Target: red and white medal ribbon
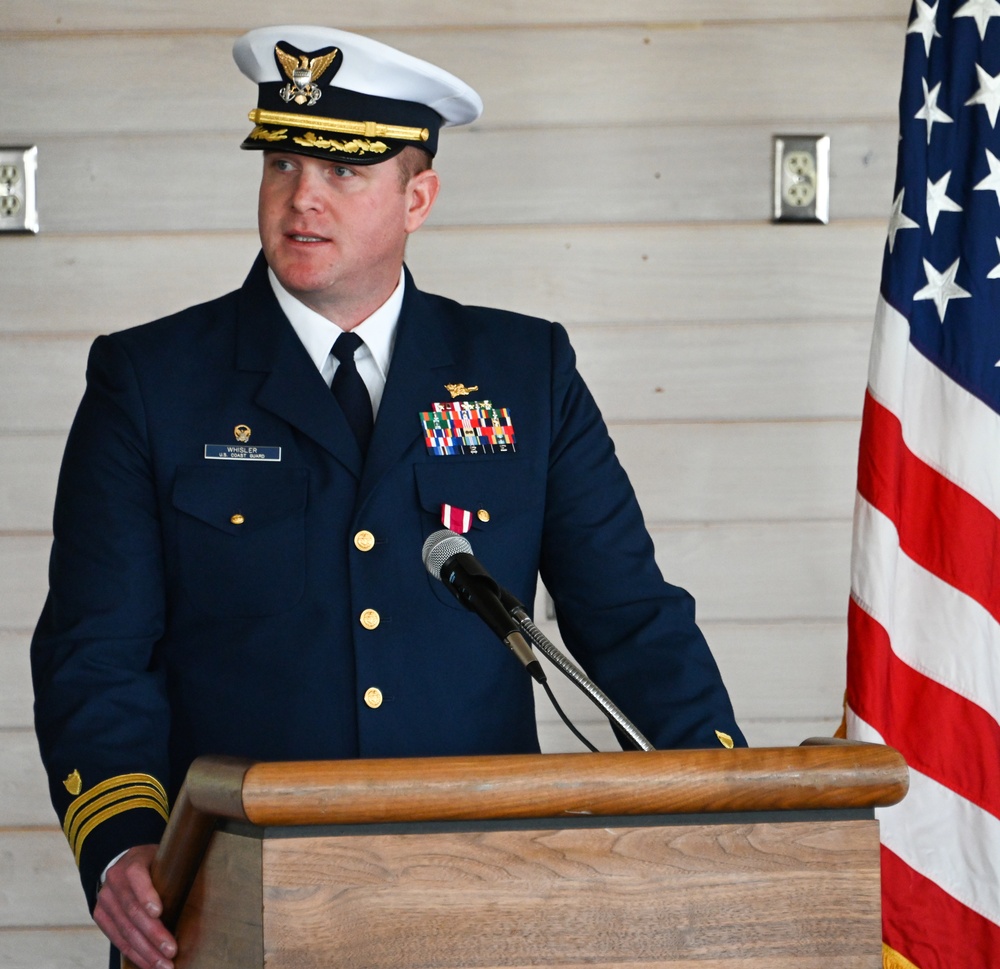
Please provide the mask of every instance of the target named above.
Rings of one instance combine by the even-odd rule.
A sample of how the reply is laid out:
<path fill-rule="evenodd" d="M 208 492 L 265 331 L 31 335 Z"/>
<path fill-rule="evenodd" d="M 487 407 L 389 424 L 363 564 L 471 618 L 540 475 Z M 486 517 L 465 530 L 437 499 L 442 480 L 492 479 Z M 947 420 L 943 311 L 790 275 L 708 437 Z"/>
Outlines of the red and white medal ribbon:
<path fill-rule="evenodd" d="M 472 514 L 470 511 L 456 508 L 448 504 L 442 504 L 441 509 L 441 520 L 444 527 L 459 534 L 465 534 L 470 530 L 471 526 Z"/>

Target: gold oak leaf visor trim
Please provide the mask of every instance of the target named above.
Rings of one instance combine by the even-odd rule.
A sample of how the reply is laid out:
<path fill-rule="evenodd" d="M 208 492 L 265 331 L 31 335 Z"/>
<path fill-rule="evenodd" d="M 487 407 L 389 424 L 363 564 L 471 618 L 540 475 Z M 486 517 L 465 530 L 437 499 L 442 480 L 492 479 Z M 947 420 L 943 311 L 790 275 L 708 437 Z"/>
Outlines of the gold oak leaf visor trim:
<path fill-rule="evenodd" d="M 314 132 L 308 131 L 304 137 L 294 137 L 293 141 L 301 146 L 349 154 L 362 154 L 367 153 L 382 154 L 390 149 L 385 143 L 380 141 L 372 142 L 366 139 L 354 139 L 348 142 L 327 139 L 318 137 Z"/>
<path fill-rule="evenodd" d="M 248 137 L 252 140 L 262 140 L 270 142 L 276 142 L 286 140 L 287 136 L 287 128 L 280 129 L 275 131 L 270 130 L 258 125 L 254 129 Z"/>
<path fill-rule="evenodd" d="M 430 138 L 429 129 L 382 124 L 370 121 L 360 122 L 344 119 L 328 118 L 273 111 L 258 108 L 249 112 L 248 119 L 256 125 L 290 126 L 300 128 L 314 128 L 322 131 L 368 138 L 388 138 L 402 141 L 425 142 Z"/>
<path fill-rule="evenodd" d="M 98 825 L 112 817 L 130 810 L 142 808 L 155 810 L 166 822 L 169 814 L 169 806 L 167 796 L 162 784 L 153 777 L 145 774 L 127 774 L 113 777 L 101 782 L 78 797 L 69 806 L 64 817 L 63 830 L 79 866 L 83 845 L 87 837 Z"/>

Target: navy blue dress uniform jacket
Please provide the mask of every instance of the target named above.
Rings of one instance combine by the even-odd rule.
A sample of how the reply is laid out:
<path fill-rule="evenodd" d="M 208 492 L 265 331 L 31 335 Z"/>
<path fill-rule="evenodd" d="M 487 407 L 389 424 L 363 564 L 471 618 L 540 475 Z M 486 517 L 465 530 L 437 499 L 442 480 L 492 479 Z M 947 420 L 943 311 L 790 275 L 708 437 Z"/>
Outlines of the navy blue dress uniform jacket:
<path fill-rule="evenodd" d="M 88 385 L 67 444 L 57 497 L 48 596 L 32 645 L 37 731 L 54 803 L 78 862 L 91 905 L 99 873 L 111 858 L 131 845 L 158 841 L 169 806 L 193 758 L 209 752 L 267 760 L 537 752 L 531 680 L 511 653 L 424 568 L 420 554 L 425 537 L 441 527 L 441 504 L 472 511 L 472 550 L 493 576 L 525 603 L 533 603 L 538 573 L 554 598 L 565 642 L 578 661 L 657 747 L 718 747 L 717 729 L 744 743 L 714 660 L 694 622 L 693 600 L 661 579 L 641 514 L 595 403 L 577 372 L 566 333 L 559 325 L 507 312 L 466 306 L 418 291 L 408 275 L 393 357 L 366 461 L 331 394 L 276 302 L 260 256 L 242 289 L 171 317 L 95 340 L 88 363 Z M 433 455 L 425 444 L 420 415 L 450 397 L 445 384 L 477 388 L 468 396 L 509 410 L 516 446 L 503 453 Z M 235 445 L 237 427 L 249 429 L 249 447 L 280 450 L 280 460 L 206 458 L 206 445 Z M 373 687 L 383 699 L 375 709 L 364 701 Z"/>

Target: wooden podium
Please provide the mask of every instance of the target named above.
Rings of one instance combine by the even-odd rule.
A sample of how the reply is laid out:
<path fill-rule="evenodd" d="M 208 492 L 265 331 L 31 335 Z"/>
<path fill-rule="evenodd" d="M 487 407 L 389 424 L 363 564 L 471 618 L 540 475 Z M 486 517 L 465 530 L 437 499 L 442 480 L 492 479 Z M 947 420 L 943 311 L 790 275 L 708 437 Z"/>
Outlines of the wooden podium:
<path fill-rule="evenodd" d="M 873 808 L 900 801 L 907 789 L 907 769 L 899 753 L 883 746 L 809 740 L 794 748 L 605 753 L 258 764 L 206 757 L 193 764 L 160 847 L 153 873 L 180 946 L 177 969 L 435 969 L 439 967 L 618 966 L 776 969 L 881 967 L 879 843 Z"/>

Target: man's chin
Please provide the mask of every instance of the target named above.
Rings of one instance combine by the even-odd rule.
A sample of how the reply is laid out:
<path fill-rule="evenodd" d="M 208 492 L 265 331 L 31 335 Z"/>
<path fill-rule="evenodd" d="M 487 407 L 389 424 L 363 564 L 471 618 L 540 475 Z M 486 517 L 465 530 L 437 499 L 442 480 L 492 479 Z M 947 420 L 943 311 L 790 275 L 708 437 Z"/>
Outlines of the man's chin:
<path fill-rule="evenodd" d="M 281 258 L 269 264 L 284 288 L 290 293 L 301 300 L 303 295 L 329 289 L 335 280 L 328 264 L 315 265 L 313 260 L 300 256 L 293 259 Z"/>

